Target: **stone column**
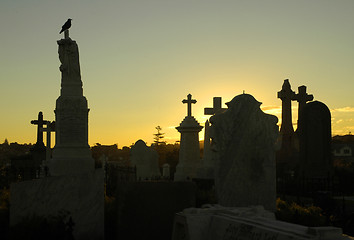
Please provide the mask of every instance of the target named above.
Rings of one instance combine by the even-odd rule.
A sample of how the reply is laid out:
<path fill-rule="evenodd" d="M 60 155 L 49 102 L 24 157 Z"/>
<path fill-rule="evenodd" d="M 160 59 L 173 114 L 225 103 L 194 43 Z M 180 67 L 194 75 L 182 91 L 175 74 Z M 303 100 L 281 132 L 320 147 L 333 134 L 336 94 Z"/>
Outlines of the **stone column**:
<path fill-rule="evenodd" d="M 76 175 L 94 170 L 94 163 L 88 142 L 88 113 L 89 111 L 87 101 L 83 94 L 79 60 L 79 53 L 77 43 L 68 37 L 67 37 L 58 41 L 59 49 L 59 58 L 61 62 L 60 70 L 62 74 L 61 85 L 61 94 L 56 103 L 55 115 L 56 117 L 56 142 L 53 151 L 53 157 L 50 162 L 50 173 L 52 176 L 69 175 Z"/>
<path fill-rule="evenodd" d="M 179 162 L 176 168 L 176 172 L 174 176 L 174 181 L 183 181 L 194 178 L 196 177 L 197 169 L 200 165 L 200 156 L 199 137 L 199 133 L 203 127 L 198 123 L 191 113 L 191 104 L 197 101 L 191 99 L 191 94 L 189 94 L 187 100 L 181 101 L 188 104 L 188 114 L 176 129 L 181 133 L 180 147 L 179 156 Z"/>

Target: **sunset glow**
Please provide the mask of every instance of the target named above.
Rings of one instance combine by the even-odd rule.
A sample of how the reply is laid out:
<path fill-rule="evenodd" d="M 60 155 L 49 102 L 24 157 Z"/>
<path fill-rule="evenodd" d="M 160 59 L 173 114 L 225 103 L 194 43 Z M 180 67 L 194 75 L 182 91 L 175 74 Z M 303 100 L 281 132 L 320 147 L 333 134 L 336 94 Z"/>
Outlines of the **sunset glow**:
<path fill-rule="evenodd" d="M 354 1 L 306 0 L 295 1 L 287 0 L 218 1 L 200 0 L 165 1 L 161 0 L 143 1 L 105 1 L 101 2 L 80 0 L 72 1 L 14 1 L 4 0 L 0 9 L 0 26 L 3 31 L 0 62 L 0 107 L 1 113 L 0 142 L 7 138 L 9 142 L 30 143 L 36 142 L 36 127 L 29 123 L 42 111 L 45 119 L 53 121 L 55 104 L 60 92 L 60 72 L 56 41 L 63 37 L 57 33 L 68 17 L 73 19 L 70 37 L 78 43 L 84 94 L 89 102 L 89 143 L 116 144 L 120 147 L 130 145 L 140 139 L 152 144 L 156 126 L 161 125 L 166 141 L 172 143 L 179 140 L 179 134 L 175 128 L 186 115 L 186 106 L 181 102 L 190 92 L 197 101 L 192 108 L 192 113 L 202 126 L 209 116 L 204 116 L 204 107 L 212 107 L 213 97 L 222 97 L 222 105 L 244 91 L 252 95 L 261 102 L 264 112 L 277 116 L 281 124 L 281 100 L 276 97 L 285 79 L 289 79 L 293 91 L 297 92 L 298 86 L 306 85 L 308 93 L 313 94 L 315 100 L 325 103 L 332 112 L 332 135 L 354 133 L 354 100 L 353 96 L 354 82 Z M 297 118 L 297 103 L 293 102 L 292 117 L 295 130 Z M 203 131 L 198 135 L 203 139 Z"/>

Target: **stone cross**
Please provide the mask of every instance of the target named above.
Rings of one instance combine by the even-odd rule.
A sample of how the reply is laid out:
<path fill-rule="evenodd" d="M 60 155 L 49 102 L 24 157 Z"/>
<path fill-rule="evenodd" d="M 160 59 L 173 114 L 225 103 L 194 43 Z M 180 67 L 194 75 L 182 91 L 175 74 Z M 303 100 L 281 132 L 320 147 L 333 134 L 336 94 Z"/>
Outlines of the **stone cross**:
<path fill-rule="evenodd" d="M 51 132 L 55 132 L 55 121 L 51 122 L 49 121 L 45 121 L 46 126 L 47 126 L 46 128 L 42 128 L 42 131 L 47 133 L 47 138 L 46 155 L 46 159 L 47 163 L 49 162 L 51 154 Z"/>
<path fill-rule="evenodd" d="M 43 126 L 45 123 L 46 125 L 48 121 L 43 120 L 43 113 L 41 112 L 39 112 L 38 116 L 38 120 L 33 120 L 32 119 L 31 124 L 38 125 L 37 130 L 37 143 L 35 144 L 40 144 L 44 145 L 43 140 L 43 131 L 42 133 Z"/>
<path fill-rule="evenodd" d="M 197 101 L 194 99 L 192 99 L 192 95 L 190 94 L 188 94 L 187 97 L 187 99 L 185 99 L 181 102 L 185 104 L 186 102 L 187 104 L 187 116 L 192 116 L 191 109 L 192 104 L 195 104 Z"/>
<path fill-rule="evenodd" d="M 222 106 L 222 98 L 220 97 L 214 97 L 213 100 L 213 108 L 204 108 L 204 114 L 207 115 L 213 115 L 217 113 L 222 110 L 226 110 L 228 108 L 224 108 L 220 107 Z"/>
<path fill-rule="evenodd" d="M 283 134 L 291 134 L 294 132 L 292 124 L 292 116 L 291 101 L 294 100 L 295 94 L 295 92 L 291 90 L 291 87 L 288 79 L 287 78 L 284 82 L 282 86 L 282 90 L 278 92 L 278 98 L 280 98 L 282 102 L 282 122 L 280 132 Z"/>
<path fill-rule="evenodd" d="M 298 87 L 298 94 L 295 94 L 294 100 L 296 100 L 299 104 L 298 112 L 298 116 L 300 116 L 300 112 L 301 114 L 303 108 L 308 101 L 312 101 L 314 97 L 313 96 L 312 94 L 307 94 L 306 89 L 307 87 L 303 85 Z"/>

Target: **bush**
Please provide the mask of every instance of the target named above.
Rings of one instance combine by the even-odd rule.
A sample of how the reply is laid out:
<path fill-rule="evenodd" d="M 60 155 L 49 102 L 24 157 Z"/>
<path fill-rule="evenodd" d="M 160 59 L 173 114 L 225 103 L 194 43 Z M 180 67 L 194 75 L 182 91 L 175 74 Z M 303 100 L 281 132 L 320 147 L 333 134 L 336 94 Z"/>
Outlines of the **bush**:
<path fill-rule="evenodd" d="M 322 213 L 322 209 L 318 207 L 314 206 L 304 207 L 297 204 L 293 202 L 289 203 L 278 198 L 276 202 L 277 209 L 276 216 L 277 219 L 283 221 L 302 225 L 312 227 L 326 226 L 326 217 Z"/>

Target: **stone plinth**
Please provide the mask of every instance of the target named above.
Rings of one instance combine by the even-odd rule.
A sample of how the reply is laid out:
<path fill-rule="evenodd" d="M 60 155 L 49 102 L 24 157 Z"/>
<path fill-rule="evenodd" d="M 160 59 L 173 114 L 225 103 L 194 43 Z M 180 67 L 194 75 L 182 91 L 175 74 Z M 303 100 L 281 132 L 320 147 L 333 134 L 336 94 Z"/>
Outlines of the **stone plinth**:
<path fill-rule="evenodd" d="M 104 235 L 104 187 L 103 170 L 100 169 L 93 172 L 76 176 L 65 176 L 51 177 L 11 184 L 11 191 L 10 222 L 11 226 L 21 222 L 24 219 L 30 219 L 35 216 L 46 218 L 51 217 L 57 217 L 62 212 L 68 213 L 68 217 L 72 217 L 74 223 L 73 234 L 76 239 L 94 240 L 99 239 L 103 239 Z"/>
<path fill-rule="evenodd" d="M 94 159 L 92 158 L 90 148 L 88 144 L 88 107 L 87 100 L 83 95 L 82 83 L 81 79 L 78 47 L 75 41 L 69 38 L 58 40 L 59 49 L 58 52 L 61 63 L 60 70 L 62 74 L 61 85 L 61 94 L 56 103 L 55 115 L 56 119 L 56 142 L 53 151 L 53 157 L 49 164 L 49 168 L 51 176 L 74 175 L 89 172 L 94 170 Z"/>
<path fill-rule="evenodd" d="M 186 116 L 182 122 L 181 122 L 180 126 L 175 128 L 181 133 L 180 147 L 179 156 L 179 162 L 176 168 L 176 172 L 174 176 L 174 181 L 183 181 L 197 177 L 196 176 L 198 167 L 200 166 L 200 156 L 199 137 L 199 133 L 203 127 L 199 124 L 193 116 Z"/>
<path fill-rule="evenodd" d="M 172 240 L 223 240 L 236 239 L 249 240 L 253 239 L 264 240 L 308 240 L 312 239 L 321 240 L 342 240 L 351 238 L 343 236 L 341 228 L 329 227 L 308 227 L 289 223 L 275 220 L 274 215 L 269 212 L 264 210 L 260 205 L 256 207 L 242 208 L 236 208 L 214 207 L 206 209 L 186 209 L 182 212 L 176 214 L 174 224 Z"/>

